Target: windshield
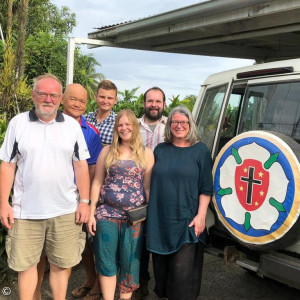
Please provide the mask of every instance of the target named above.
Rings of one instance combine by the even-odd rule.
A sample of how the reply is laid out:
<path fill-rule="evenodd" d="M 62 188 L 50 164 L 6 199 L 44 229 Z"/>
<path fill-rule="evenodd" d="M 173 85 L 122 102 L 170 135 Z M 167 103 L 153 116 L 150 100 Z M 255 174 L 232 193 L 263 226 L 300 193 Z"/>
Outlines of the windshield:
<path fill-rule="evenodd" d="M 245 96 L 241 123 L 241 129 L 238 131 L 243 132 L 253 130 L 269 130 L 278 132 L 289 136 L 299 142 L 300 138 L 300 82 L 287 82 L 283 83 L 278 83 L 263 85 L 249 86 Z"/>

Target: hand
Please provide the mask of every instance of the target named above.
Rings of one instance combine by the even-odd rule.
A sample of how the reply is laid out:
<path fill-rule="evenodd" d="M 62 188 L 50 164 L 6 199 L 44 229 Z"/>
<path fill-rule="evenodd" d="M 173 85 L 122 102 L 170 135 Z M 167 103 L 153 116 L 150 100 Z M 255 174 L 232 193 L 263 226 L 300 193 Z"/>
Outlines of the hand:
<path fill-rule="evenodd" d="M 198 238 L 203 231 L 204 231 L 205 227 L 205 217 L 201 216 L 202 215 L 197 214 L 189 225 L 189 227 L 193 227 L 194 225 L 195 234 Z"/>
<path fill-rule="evenodd" d="M 79 203 L 76 213 L 76 220 L 75 220 L 77 224 L 87 223 L 89 219 L 90 211 L 90 206 L 86 203 Z"/>
<path fill-rule="evenodd" d="M 1 206 L 0 212 L 1 224 L 8 229 L 11 229 L 12 227 L 13 222 L 14 224 L 14 219 L 12 207 L 7 203 L 7 204 Z"/>
<path fill-rule="evenodd" d="M 87 224 L 88 232 L 93 236 L 95 236 L 96 228 L 96 221 L 94 216 L 92 215 L 91 214 L 89 220 Z"/>

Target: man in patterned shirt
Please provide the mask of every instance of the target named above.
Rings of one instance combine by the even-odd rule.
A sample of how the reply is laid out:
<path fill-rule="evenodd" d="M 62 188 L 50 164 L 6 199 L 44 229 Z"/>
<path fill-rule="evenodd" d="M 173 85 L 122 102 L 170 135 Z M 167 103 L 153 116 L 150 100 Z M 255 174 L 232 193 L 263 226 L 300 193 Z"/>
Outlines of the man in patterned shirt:
<path fill-rule="evenodd" d="M 112 143 L 113 132 L 113 128 L 116 116 L 116 115 L 112 110 L 113 106 L 117 103 L 117 89 L 116 85 L 112 82 L 108 80 L 102 80 L 98 85 L 96 97 L 98 108 L 95 112 L 91 112 L 86 115 L 86 120 L 93 125 L 99 130 L 102 141 L 103 146 Z"/>
<path fill-rule="evenodd" d="M 158 87 L 153 87 L 149 89 L 144 93 L 144 101 L 143 106 L 144 104 L 145 113 L 143 117 L 139 119 L 140 127 L 140 133 L 142 137 L 144 145 L 151 148 L 153 152 L 156 145 L 164 141 L 164 131 L 167 119 L 168 118 L 162 115 L 166 106 L 165 97 L 164 92 Z"/>

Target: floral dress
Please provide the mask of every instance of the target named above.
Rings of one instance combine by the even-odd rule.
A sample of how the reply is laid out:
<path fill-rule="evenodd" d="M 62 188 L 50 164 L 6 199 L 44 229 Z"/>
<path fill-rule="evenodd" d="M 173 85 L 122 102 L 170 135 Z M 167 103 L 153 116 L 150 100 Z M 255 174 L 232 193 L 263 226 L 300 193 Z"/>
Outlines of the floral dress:
<path fill-rule="evenodd" d="M 95 212 L 95 218 L 97 222 L 96 232 L 94 239 L 95 267 L 98 273 L 105 276 L 115 276 L 118 272 L 119 290 L 123 293 L 131 293 L 139 287 L 139 275 L 141 250 L 144 236 L 144 226 L 143 221 L 131 226 L 127 221 L 127 216 L 124 210 L 132 209 L 143 204 L 146 200 L 143 185 L 144 169 L 136 165 L 134 161 L 130 160 L 119 160 L 117 163 L 111 166 L 102 186 L 100 193 L 100 197 L 105 203 L 97 208 Z"/>
<path fill-rule="evenodd" d="M 101 200 L 104 201 L 104 205 L 101 205 L 96 209 L 95 214 L 96 221 L 103 219 L 128 219 L 124 210 L 132 209 L 141 205 L 146 201 L 143 183 L 144 169 L 137 166 L 133 160 L 119 160 L 118 162 L 110 167 L 109 172 L 106 176 L 105 180 L 100 193 Z"/>

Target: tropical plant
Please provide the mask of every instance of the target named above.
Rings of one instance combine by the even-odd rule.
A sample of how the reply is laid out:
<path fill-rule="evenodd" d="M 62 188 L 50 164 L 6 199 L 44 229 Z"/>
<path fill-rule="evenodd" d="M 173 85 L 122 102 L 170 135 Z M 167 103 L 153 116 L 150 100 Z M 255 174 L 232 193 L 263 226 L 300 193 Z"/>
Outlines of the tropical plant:
<path fill-rule="evenodd" d="M 95 100 L 95 92 L 97 89 L 98 84 L 100 80 L 105 79 L 105 77 L 102 73 L 96 72 L 96 67 L 101 66 L 99 62 L 90 54 L 88 55 L 84 55 L 77 50 L 75 53 L 74 71 L 74 76 L 73 81 L 81 84 L 87 89 L 88 95 L 88 100 Z"/>
<path fill-rule="evenodd" d="M 66 60 L 68 43 L 63 37 L 59 36 L 54 36 L 49 33 L 41 32 L 33 36 L 31 34 L 27 39 L 25 45 L 25 73 L 28 77 L 29 83 L 32 84 L 34 78 L 42 74 L 47 73 L 51 73 L 56 75 L 64 84 L 66 79 L 67 60 Z"/>
<path fill-rule="evenodd" d="M 3 55 L 3 70 L 0 69 L 0 114 L 5 115 L 8 121 L 15 115 L 21 111 L 28 109 L 31 105 L 30 98 L 30 89 L 27 85 L 26 78 L 22 78 L 16 79 L 15 58 L 15 52 L 12 46 L 11 35 L 9 34 L 6 39 L 5 48 Z"/>
<path fill-rule="evenodd" d="M 143 94 L 140 94 L 140 96 L 135 95 L 139 87 L 136 88 L 131 89 L 133 90 L 126 90 L 123 92 L 119 91 L 118 94 L 119 95 L 117 104 L 114 107 L 114 112 L 118 112 L 123 109 L 131 109 L 139 119 L 143 114 L 144 110 L 143 105 Z"/>
<path fill-rule="evenodd" d="M 175 96 L 177 97 L 173 96 L 170 99 L 169 97 L 170 103 L 166 108 L 164 114 L 167 116 L 173 108 L 178 106 L 183 105 L 187 107 L 190 111 L 192 111 L 195 103 L 196 101 L 196 97 L 197 96 L 193 95 L 186 96 L 184 100 L 180 100 L 179 97 L 179 95 Z"/>
<path fill-rule="evenodd" d="M 23 72 L 30 85 L 35 77 L 47 72 L 55 74 L 62 82 L 65 87 L 67 64 L 67 53 L 68 43 L 67 38 L 76 24 L 76 15 L 71 12 L 69 8 L 64 6 L 59 9 L 56 5 L 52 4 L 50 0 L 5 0 L 0 2 L 0 22 L 3 28 L 8 28 L 4 33 L 7 39 L 9 28 L 11 32 L 11 45 L 16 54 L 16 78 L 22 78 Z M 87 88 L 90 100 L 94 98 L 94 91 L 98 81 L 104 78 L 103 74 L 96 72 L 96 68 L 100 65 L 93 56 L 81 54 L 80 48 L 76 48 L 75 52 L 74 71 L 74 82 L 80 83 Z M 3 57 L 1 54 L 0 59 L 0 70 L 3 65 Z M 0 55 L 2 50 L 0 48 Z"/>
<path fill-rule="evenodd" d="M 4 115 L 0 115 L 0 148 L 2 144 L 3 143 L 7 127 L 6 116 Z"/>
<path fill-rule="evenodd" d="M 195 95 L 187 95 L 183 101 L 182 99 L 182 104 L 189 108 L 190 111 L 192 111 L 196 102 L 197 98 L 197 96 Z"/>
<path fill-rule="evenodd" d="M 40 32 L 46 32 L 52 35 L 59 35 L 68 36 L 76 25 L 76 17 L 75 13 L 72 13 L 68 7 L 64 6 L 59 8 L 49 0 L 30 0 L 28 4 L 28 21 L 26 25 L 26 38 L 30 35 L 34 35 Z M 10 21 L 12 28 L 15 37 L 18 36 L 18 22 L 19 22 L 17 18 L 11 18 L 7 15 L 8 7 L 12 7 L 9 10 L 12 16 L 17 16 L 25 8 L 21 6 L 20 2 L 25 0 L 2 0 L 0 3 L 0 22 L 3 28 L 7 28 Z"/>

